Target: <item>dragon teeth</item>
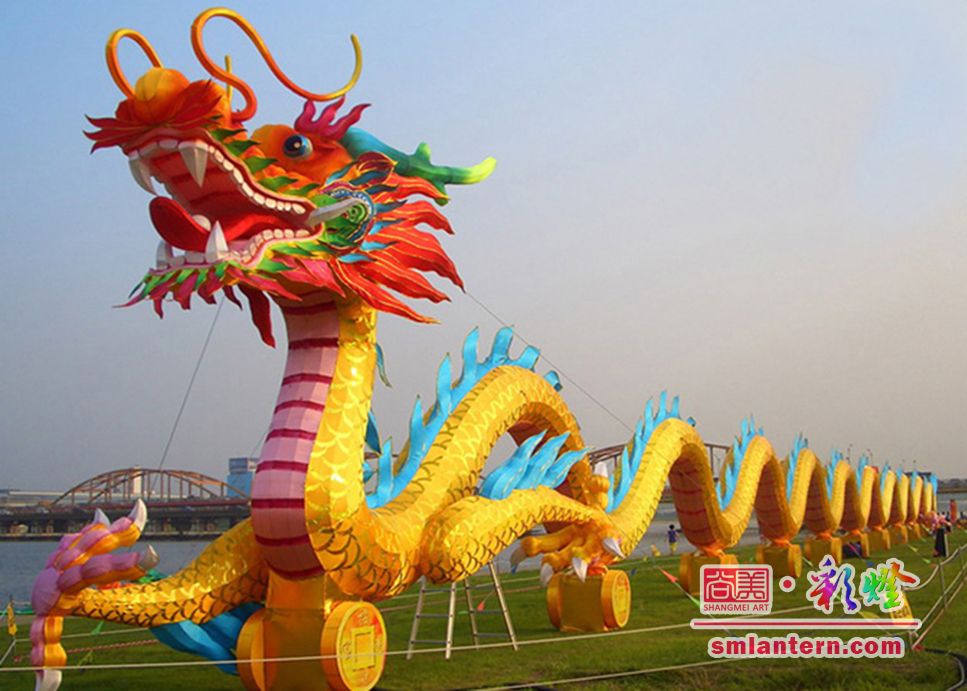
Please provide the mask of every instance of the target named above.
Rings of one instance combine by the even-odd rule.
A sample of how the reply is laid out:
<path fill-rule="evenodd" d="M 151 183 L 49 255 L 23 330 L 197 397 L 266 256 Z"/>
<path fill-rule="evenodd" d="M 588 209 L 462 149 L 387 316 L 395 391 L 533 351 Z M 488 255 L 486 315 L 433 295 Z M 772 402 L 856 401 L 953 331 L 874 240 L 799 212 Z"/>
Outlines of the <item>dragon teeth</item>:
<path fill-rule="evenodd" d="M 229 253 L 228 245 L 222 228 L 219 222 L 215 221 L 214 225 L 212 226 L 206 246 L 204 257 L 207 262 L 213 263 L 226 257 Z"/>
<path fill-rule="evenodd" d="M 129 160 L 129 167 L 133 178 L 139 186 L 150 194 L 155 195 L 157 194 L 154 188 L 150 173 L 146 164 L 136 157 L 131 157 Z"/>
<path fill-rule="evenodd" d="M 168 268 L 172 263 L 174 256 L 173 248 L 170 244 L 163 240 L 161 240 L 158 245 L 156 252 L 156 268 L 161 269 Z"/>
<path fill-rule="evenodd" d="M 207 167 L 208 156 L 209 154 L 206 146 L 200 142 L 181 142 L 177 147 L 180 153 L 186 168 L 189 172 L 196 183 L 199 187 L 203 186 Z"/>
<path fill-rule="evenodd" d="M 303 215 L 312 212 L 298 203 L 271 196 L 250 181 L 245 170 L 238 166 L 232 157 L 227 155 L 217 147 L 200 140 L 182 141 L 166 138 L 149 143 L 129 155 L 129 166 L 133 178 L 140 187 L 151 194 L 157 194 L 148 160 L 158 154 L 177 151 L 187 171 L 199 187 L 204 186 L 210 160 L 215 170 L 221 170 L 232 179 L 241 193 L 257 205 L 275 211 Z M 191 217 L 199 227 L 209 232 L 204 252 L 190 251 L 180 254 L 168 243 L 162 239 L 156 250 L 156 269 L 161 270 L 190 266 L 202 266 L 233 258 L 247 263 L 257 258 L 265 246 L 284 240 L 306 239 L 315 235 L 315 231 L 303 228 L 291 229 L 268 229 L 256 234 L 245 242 L 235 243 L 230 248 L 219 222 L 197 213 Z M 335 216 L 359 201 L 350 201 L 336 204 L 318 213 Z M 171 198 L 176 198 L 178 190 L 173 181 L 165 181 L 158 177 Z"/>

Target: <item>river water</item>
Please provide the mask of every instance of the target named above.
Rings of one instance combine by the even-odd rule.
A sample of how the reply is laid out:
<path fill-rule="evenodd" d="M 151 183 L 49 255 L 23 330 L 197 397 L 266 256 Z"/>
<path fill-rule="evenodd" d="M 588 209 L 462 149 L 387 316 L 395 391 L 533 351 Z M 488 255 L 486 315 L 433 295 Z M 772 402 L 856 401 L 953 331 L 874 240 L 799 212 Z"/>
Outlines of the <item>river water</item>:
<path fill-rule="evenodd" d="M 18 605 L 29 603 L 30 592 L 34 578 L 44 566 L 49 555 L 57 547 L 57 541 L 0 541 L 0 597 L 5 602 L 8 597 L 12 596 Z M 181 568 L 200 553 L 208 543 L 203 541 L 160 541 L 152 543 L 161 558 L 158 569 L 165 573 L 171 573 Z"/>
<path fill-rule="evenodd" d="M 0 602 L 12 596 L 18 605 L 28 604 L 34 578 L 43 567 L 49 555 L 56 547 L 56 541 L 0 541 Z M 195 558 L 209 542 L 205 541 L 159 541 L 152 543 L 161 559 L 157 569 L 164 573 L 174 573 Z M 648 531 L 632 555 L 638 557 L 651 554 L 651 544 L 655 545 L 664 552 L 667 552 L 666 534 L 669 524 L 678 523 L 672 504 L 661 504 Z M 753 520 L 740 544 L 754 544 L 758 542 L 758 531 Z M 509 570 L 510 549 L 497 557 L 497 565 L 502 574 Z M 535 558 L 527 560 L 520 566 L 521 570 L 538 568 L 540 562 Z M 679 552 L 688 551 L 688 544 L 683 535 L 679 539 Z"/>

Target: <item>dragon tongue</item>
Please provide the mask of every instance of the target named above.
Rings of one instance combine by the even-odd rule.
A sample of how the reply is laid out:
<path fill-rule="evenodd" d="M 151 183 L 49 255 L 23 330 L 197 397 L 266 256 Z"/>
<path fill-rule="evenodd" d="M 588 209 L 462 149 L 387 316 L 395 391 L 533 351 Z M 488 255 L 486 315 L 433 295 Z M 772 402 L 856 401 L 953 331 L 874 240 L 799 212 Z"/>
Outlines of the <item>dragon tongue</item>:
<path fill-rule="evenodd" d="M 205 252 L 209 231 L 201 226 L 186 210 L 173 200 L 162 197 L 156 197 L 149 203 L 149 213 L 156 230 L 161 237 L 174 247 L 189 251 Z"/>

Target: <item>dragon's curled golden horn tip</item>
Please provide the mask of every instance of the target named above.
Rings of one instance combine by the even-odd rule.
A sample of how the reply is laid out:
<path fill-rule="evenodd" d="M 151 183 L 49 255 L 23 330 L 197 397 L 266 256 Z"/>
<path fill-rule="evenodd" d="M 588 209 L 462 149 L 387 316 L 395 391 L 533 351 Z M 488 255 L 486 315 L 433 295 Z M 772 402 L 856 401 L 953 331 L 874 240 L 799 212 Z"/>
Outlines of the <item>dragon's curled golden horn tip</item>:
<path fill-rule="evenodd" d="M 105 55 L 108 69 L 115 83 L 126 97 L 131 98 L 136 94 L 121 69 L 117 54 L 117 47 L 121 40 L 125 38 L 131 39 L 140 46 L 153 66 L 159 68 L 163 66 L 151 43 L 139 32 L 129 28 L 122 28 L 113 32 L 109 37 L 105 47 Z"/>
<path fill-rule="evenodd" d="M 202 36 L 204 28 L 208 21 L 215 17 L 222 17 L 231 21 L 239 27 L 252 42 L 273 74 L 290 90 L 306 99 L 316 101 L 327 101 L 341 97 L 357 83 L 362 67 L 362 55 L 358 39 L 353 33 L 350 37 L 354 52 L 355 63 L 352 75 L 346 84 L 338 90 L 327 93 L 315 93 L 304 90 L 289 79 L 275 61 L 260 35 L 248 21 L 238 13 L 228 8 L 214 7 L 201 12 L 192 23 L 191 34 L 192 47 L 202 66 L 214 77 L 237 89 L 245 98 L 245 107 L 233 115 L 239 121 L 248 119 L 255 113 L 257 101 L 253 89 L 236 75 L 226 71 L 212 61 L 205 50 Z"/>

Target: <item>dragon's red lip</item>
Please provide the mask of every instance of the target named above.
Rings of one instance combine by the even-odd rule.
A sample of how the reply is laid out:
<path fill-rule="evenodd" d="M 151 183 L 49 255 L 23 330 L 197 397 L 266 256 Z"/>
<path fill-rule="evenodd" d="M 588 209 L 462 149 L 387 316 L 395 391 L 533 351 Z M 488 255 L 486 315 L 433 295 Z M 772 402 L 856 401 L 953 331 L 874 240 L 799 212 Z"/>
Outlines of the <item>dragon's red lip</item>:
<path fill-rule="evenodd" d="M 212 228 L 203 226 L 195 216 L 174 200 L 157 196 L 149 205 L 149 212 L 157 233 L 173 247 L 188 251 L 205 252 Z M 268 213 L 247 213 L 240 215 L 224 215 L 217 219 L 228 242 L 249 239 L 267 229 L 274 229 L 280 225 L 280 219 Z"/>
<path fill-rule="evenodd" d="M 210 229 L 205 229 L 181 206 L 172 200 L 167 198 L 157 197 L 148 205 L 151 218 L 156 230 L 162 238 L 172 246 L 185 250 L 204 252 L 210 233 Z"/>

